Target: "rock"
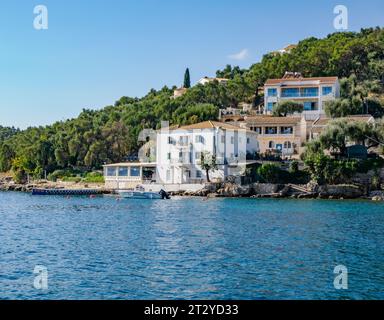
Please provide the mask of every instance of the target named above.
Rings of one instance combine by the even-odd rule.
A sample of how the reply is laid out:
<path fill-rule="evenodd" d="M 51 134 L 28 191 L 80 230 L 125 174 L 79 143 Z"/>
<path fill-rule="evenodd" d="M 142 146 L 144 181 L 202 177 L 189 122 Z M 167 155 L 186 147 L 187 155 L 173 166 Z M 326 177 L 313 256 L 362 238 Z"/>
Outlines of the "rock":
<path fill-rule="evenodd" d="M 372 196 L 372 201 L 384 201 L 384 198 L 380 197 L 382 196 L 374 196 L 373 198 Z"/>
<path fill-rule="evenodd" d="M 209 191 L 209 193 L 214 193 L 221 188 L 222 188 L 222 183 L 205 183 L 204 187 L 204 191 L 205 190 Z"/>
<path fill-rule="evenodd" d="M 302 193 L 296 196 L 298 197 L 296 198 L 301 199 L 311 199 L 315 198 L 316 194 L 308 193 Z"/>
<path fill-rule="evenodd" d="M 329 198 L 331 195 L 333 198 L 342 199 L 353 199 L 362 197 L 364 195 L 364 191 L 361 187 L 354 185 L 325 185 L 319 187 L 319 197 L 323 199 Z"/>
<path fill-rule="evenodd" d="M 217 198 L 219 195 L 216 193 L 211 193 L 207 195 L 207 198 Z"/>
<path fill-rule="evenodd" d="M 315 181 L 311 181 L 306 185 L 306 189 L 311 192 L 316 193 L 318 192 L 319 188 L 319 187 L 318 183 L 314 182 Z"/>
<path fill-rule="evenodd" d="M 250 196 L 252 190 L 250 186 L 248 185 L 243 186 L 236 184 L 229 183 L 225 183 L 222 188 L 218 189 L 216 193 L 220 196 L 225 197 L 237 197 Z"/>
<path fill-rule="evenodd" d="M 291 191 L 291 189 L 287 184 L 279 193 L 281 197 L 285 197 L 289 195 Z"/>
<path fill-rule="evenodd" d="M 256 183 L 255 183 L 251 185 L 252 190 L 254 194 L 273 194 L 277 193 L 285 187 L 284 185 L 276 184 L 275 184 Z"/>

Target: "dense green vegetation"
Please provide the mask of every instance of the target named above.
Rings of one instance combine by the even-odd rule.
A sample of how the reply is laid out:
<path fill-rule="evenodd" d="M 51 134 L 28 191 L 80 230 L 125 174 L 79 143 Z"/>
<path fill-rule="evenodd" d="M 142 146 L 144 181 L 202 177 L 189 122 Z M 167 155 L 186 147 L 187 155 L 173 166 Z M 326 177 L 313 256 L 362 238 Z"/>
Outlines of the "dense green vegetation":
<path fill-rule="evenodd" d="M 256 181 L 264 183 L 284 183 L 305 184 L 309 182 L 311 177 L 309 173 L 305 170 L 299 170 L 298 163 L 297 161 L 292 161 L 290 164 L 289 170 L 282 168 L 279 163 L 274 163 L 272 162 L 268 163 L 264 163 L 257 167 L 256 171 L 252 176 L 252 173 L 249 175 Z"/>
<path fill-rule="evenodd" d="M 340 79 L 340 89 L 341 98 L 328 102 L 326 105 L 325 110 L 328 116 L 334 118 L 357 114 L 370 114 L 376 118 L 380 118 L 384 116 L 384 91 L 383 84 L 378 80 L 365 80 L 361 82 L 358 82 L 357 78 L 354 74 L 347 78 Z"/>
<path fill-rule="evenodd" d="M 102 173 L 97 171 L 93 172 L 84 173 L 79 170 L 68 169 L 66 170 L 56 170 L 48 175 L 48 180 L 52 181 L 56 181 L 60 179 L 62 181 L 69 182 L 73 182 L 96 183 L 104 183 L 104 178 Z"/>
<path fill-rule="evenodd" d="M 383 105 L 380 99 L 384 84 L 384 29 L 365 29 L 358 33 L 335 33 L 323 39 L 310 38 L 302 41 L 288 54 L 271 53 L 264 56 L 262 61 L 245 70 L 238 67 L 229 66 L 217 72 L 217 76 L 230 79 L 226 86 L 215 82 L 205 85 L 198 85 L 191 88 L 181 97 L 173 99 L 173 88 L 165 87 L 157 91 L 153 89 L 145 96 L 141 98 L 122 97 L 115 104 L 96 111 L 85 110 L 75 119 L 58 122 L 46 127 L 35 127 L 19 132 L 12 128 L 0 128 L 0 171 L 12 170 L 21 181 L 28 173 L 40 178 L 44 171 L 51 173 L 59 169 L 75 169 L 83 172 L 98 169 L 105 163 L 122 161 L 129 155 L 137 152 L 139 145 L 137 138 L 140 131 L 144 128 L 159 128 L 162 121 L 168 121 L 172 124 L 189 124 L 217 118 L 219 108 L 237 107 L 240 102 L 250 102 L 257 104 L 263 100 L 259 89 L 267 79 L 280 77 L 287 71 L 301 72 L 305 77 L 316 76 L 336 76 L 349 78 L 343 88 L 344 95 L 340 104 L 344 107 L 355 103 L 350 90 L 360 99 L 360 106 L 356 101 L 356 107 L 352 108 L 353 112 L 363 112 L 362 101 L 376 110 L 377 116 L 382 114 Z M 343 115 L 348 111 L 340 111 L 338 106 L 332 116 Z M 187 74 L 185 84 L 189 84 Z"/>
<path fill-rule="evenodd" d="M 9 128 L 10 127 L 6 127 L 0 126 L 0 143 L 14 135 L 18 133 L 19 131 L 19 130 L 13 127 Z"/>
<path fill-rule="evenodd" d="M 353 122 L 342 119 L 337 119 L 330 123 L 317 139 L 312 141 L 307 144 L 305 153 L 302 156 L 305 164 L 309 170 L 312 180 L 320 184 L 324 183 L 333 184 L 342 183 L 348 181 L 355 173 L 360 172 L 365 173 L 369 170 L 376 170 L 384 166 L 384 162 L 382 158 L 377 157 L 366 160 L 348 159 L 347 152 L 347 143 L 357 144 L 365 146 L 368 150 L 375 147 L 379 148 L 384 141 L 384 124 L 381 119 L 373 125 L 363 122 Z M 329 151 L 331 155 L 325 154 L 325 150 Z"/>

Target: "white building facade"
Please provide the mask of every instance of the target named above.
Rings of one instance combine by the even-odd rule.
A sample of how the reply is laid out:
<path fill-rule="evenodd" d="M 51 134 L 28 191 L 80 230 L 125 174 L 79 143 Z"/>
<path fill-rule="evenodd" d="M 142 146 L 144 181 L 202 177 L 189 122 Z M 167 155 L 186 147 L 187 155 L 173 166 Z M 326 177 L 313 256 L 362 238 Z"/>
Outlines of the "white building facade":
<path fill-rule="evenodd" d="M 203 183 L 207 181 L 206 171 L 202 165 L 202 154 L 206 162 L 210 162 L 213 156 L 216 158 L 217 169 L 209 171 L 210 180 L 214 182 L 224 181 L 229 176 L 239 177 L 245 173 L 245 169 L 247 165 L 247 153 L 249 155 L 259 151 L 257 137 L 257 133 L 230 124 L 212 121 L 205 121 L 197 124 L 175 128 L 164 128 L 157 134 L 157 162 L 156 171 L 157 183 L 164 184 L 194 184 Z"/>
<path fill-rule="evenodd" d="M 340 97 L 340 85 L 337 77 L 302 78 L 300 74 L 287 74 L 281 79 L 270 79 L 265 83 L 264 90 L 264 114 L 272 114 L 273 107 L 279 103 L 285 101 L 294 101 L 303 104 L 304 109 L 303 114 L 308 120 L 314 120 L 320 116 L 325 115 L 325 103 L 328 101 L 334 100 Z"/>

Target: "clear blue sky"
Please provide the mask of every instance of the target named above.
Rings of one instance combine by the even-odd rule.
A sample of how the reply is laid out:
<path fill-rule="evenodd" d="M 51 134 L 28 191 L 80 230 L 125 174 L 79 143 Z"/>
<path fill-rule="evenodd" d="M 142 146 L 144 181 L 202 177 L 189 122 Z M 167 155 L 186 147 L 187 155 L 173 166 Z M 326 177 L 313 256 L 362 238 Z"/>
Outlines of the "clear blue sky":
<path fill-rule="evenodd" d="M 0 125 L 12 125 L 24 128 L 31 125 L 45 125 L 55 121 L 77 116 L 82 108 L 99 108 L 112 104 L 121 96 L 142 96 L 152 88 L 160 89 L 164 85 L 181 85 L 185 68 L 190 67 L 193 82 L 206 75 L 214 75 L 216 70 L 230 64 L 246 67 L 260 60 L 263 54 L 310 36 L 323 37 L 333 32 L 334 5 L 345 4 L 349 10 L 349 30 L 355 31 L 363 27 L 384 26 L 384 2 L 380 0 L 337 0 L 306 1 L 204 0 L 189 1 L 153 0 L 83 0 L 79 1 L 35 0 L 2 0 L 1 5 L 0 30 L 1 49 L 0 54 Z M 40 4 L 46 5 L 49 12 L 49 30 L 36 31 L 33 27 L 33 8 Z"/>

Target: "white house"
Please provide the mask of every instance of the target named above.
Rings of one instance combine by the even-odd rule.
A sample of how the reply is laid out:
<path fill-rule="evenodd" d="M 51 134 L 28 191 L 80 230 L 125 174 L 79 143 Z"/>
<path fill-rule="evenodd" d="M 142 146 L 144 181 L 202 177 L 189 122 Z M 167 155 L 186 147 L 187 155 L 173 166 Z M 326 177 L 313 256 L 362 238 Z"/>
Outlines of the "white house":
<path fill-rule="evenodd" d="M 205 85 L 209 83 L 212 83 L 216 81 L 220 84 L 226 85 L 229 80 L 225 78 L 218 78 L 202 77 L 198 82 L 198 84 Z"/>
<path fill-rule="evenodd" d="M 231 124 L 213 121 L 207 121 L 191 125 L 172 128 L 164 128 L 157 134 L 157 162 L 156 171 L 157 183 L 164 184 L 185 184 L 202 183 L 207 181 L 206 172 L 201 165 L 202 154 L 205 155 L 205 159 L 209 159 L 213 156 L 216 156 L 217 169 L 209 172 L 209 175 L 212 181 L 222 181 L 229 176 L 234 176 L 238 177 L 244 174 L 247 163 L 247 154 L 253 154 L 259 151 L 257 137 L 257 133 Z"/>
<path fill-rule="evenodd" d="M 300 73 L 286 73 L 282 79 L 268 79 L 264 86 L 264 94 L 265 98 L 264 105 L 264 114 L 271 114 L 274 106 L 280 102 L 289 100 L 302 103 L 304 107 L 304 111 L 303 113 L 308 120 L 313 120 L 325 114 L 325 104 L 326 102 L 340 97 L 340 87 L 338 77 L 329 77 L 303 78 Z"/>

